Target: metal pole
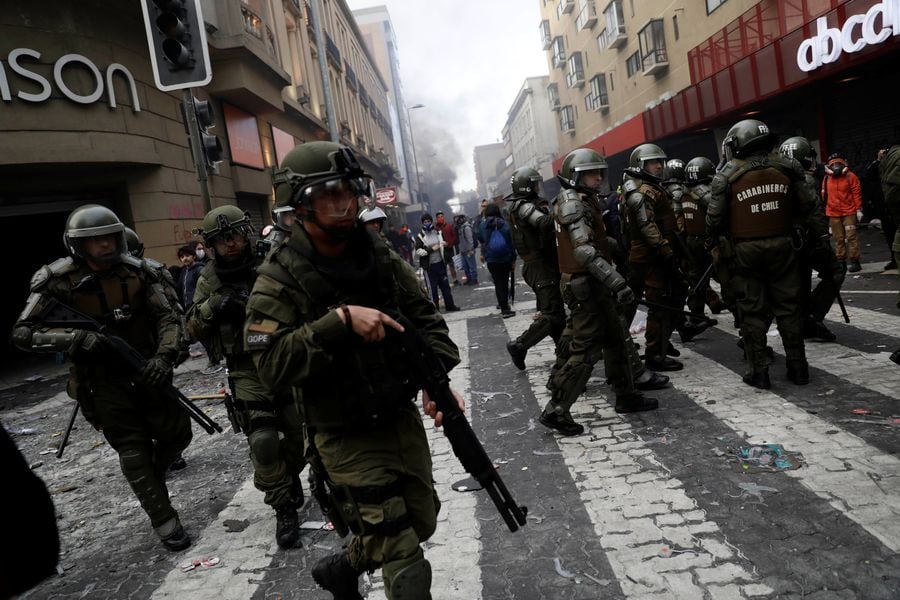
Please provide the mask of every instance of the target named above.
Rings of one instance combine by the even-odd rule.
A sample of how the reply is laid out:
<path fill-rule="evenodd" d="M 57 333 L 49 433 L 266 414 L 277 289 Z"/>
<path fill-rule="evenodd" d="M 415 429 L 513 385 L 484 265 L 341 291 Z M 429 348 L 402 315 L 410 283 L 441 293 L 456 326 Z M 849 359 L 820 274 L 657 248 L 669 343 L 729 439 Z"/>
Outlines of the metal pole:
<path fill-rule="evenodd" d="M 327 50 L 326 46 L 320 18 L 321 12 L 319 4 L 320 0 L 310 0 L 310 7 L 312 14 L 313 26 L 316 39 L 316 44 L 319 68 L 322 81 L 326 112 L 326 119 L 328 124 L 331 142 L 340 142 L 340 138 L 337 126 L 337 120 L 335 115 L 326 55 Z"/>
<path fill-rule="evenodd" d="M 201 135 L 194 108 L 194 101 L 191 88 L 187 88 L 183 90 L 183 103 L 187 129 L 189 134 L 189 141 L 199 184 L 200 191 L 204 206 L 204 213 L 208 213 L 211 209 L 211 202 L 208 187 L 208 176 L 204 157 L 201 145 Z"/>

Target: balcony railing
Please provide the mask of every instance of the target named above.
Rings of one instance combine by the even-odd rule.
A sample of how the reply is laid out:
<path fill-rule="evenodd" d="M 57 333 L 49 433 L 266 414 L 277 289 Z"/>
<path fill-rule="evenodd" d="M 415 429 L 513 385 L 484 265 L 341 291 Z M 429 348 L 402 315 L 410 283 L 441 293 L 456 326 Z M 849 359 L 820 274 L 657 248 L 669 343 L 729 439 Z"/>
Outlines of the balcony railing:
<path fill-rule="evenodd" d="M 557 83 L 549 84 L 547 88 L 548 98 L 551 110 L 555 111 L 559 111 L 561 107 L 560 99 L 558 89 Z"/>
<path fill-rule="evenodd" d="M 576 30 L 580 31 L 591 28 L 597 23 L 597 13 L 594 1 L 592 0 L 581 0 L 581 9 L 576 20 Z"/>
<path fill-rule="evenodd" d="M 563 14 L 569 14 L 574 10 L 575 2 L 574 0 L 560 0 L 557 7 L 557 14 L 558 18 L 561 18 Z"/>
<path fill-rule="evenodd" d="M 668 67 L 667 53 L 665 48 L 650 50 L 647 55 L 642 55 L 642 73 L 645 75 L 652 75 Z"/>
<path fill-rule="evenodd" d="M 264 25 L 262 20 L 259 16 L 246 6 L 242 5 L 241 10 L 243 21 L 244 31 L 252 35 L 260 40 L 263 40 L 263 33 Z"/>
<path fill-rule="evenodd" d="M 326 54 L 328 59 L 332 64 L 336 70 L 341 71 L 342 67 L 341 60 L 341 54 L 339 48 L 334 42 L 329 34 L 325 31 L 326 47 Z"/>
<path fill-rule="evenodd" d="M 544 19 L 541 23 L 539 28 L 542 42 L 542 48 L 546 51 L 551 46 L 552 42 L 552 37 L 549 20 Z"/>
<path fill-rule="evenodd" d="M 359 92 L 360 102 L 363 107 L 369 107 L 370 102 L 368 93 L 364 87 L 361 84 L 359 87 Z"/>
<path fill-rule="evenodd" d="M 345 71 L 345 75 L 347 82 L 348 88 L 355 92 L 358 88 L 358 81 L 355 73 L 349 63 L 345 59 L 344 64 Z"/>

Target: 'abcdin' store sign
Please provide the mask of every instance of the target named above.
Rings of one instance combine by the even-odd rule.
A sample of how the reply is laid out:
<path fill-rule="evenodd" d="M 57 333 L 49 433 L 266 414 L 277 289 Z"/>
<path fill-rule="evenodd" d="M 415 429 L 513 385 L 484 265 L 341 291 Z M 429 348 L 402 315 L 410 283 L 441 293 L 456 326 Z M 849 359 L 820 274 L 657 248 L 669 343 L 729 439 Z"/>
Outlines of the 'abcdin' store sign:
<path fill-rule="evenodd" d="M 804 72 L 812 71 L 824 65 L 836 62 L 843 52 L 851 53 L 858 52 L 866 46 L 882 43 L 892 36 L 900 35 L 900 0 L 883 0 L 863 14 L 849 16 L 841 28 L 828 28 L 826 17 L 819 17 L 816 21 L 816 35 L 801 42 L 797 52 L 797 65 Z M 880 16 L 880 30 L 874 29 Z"/>

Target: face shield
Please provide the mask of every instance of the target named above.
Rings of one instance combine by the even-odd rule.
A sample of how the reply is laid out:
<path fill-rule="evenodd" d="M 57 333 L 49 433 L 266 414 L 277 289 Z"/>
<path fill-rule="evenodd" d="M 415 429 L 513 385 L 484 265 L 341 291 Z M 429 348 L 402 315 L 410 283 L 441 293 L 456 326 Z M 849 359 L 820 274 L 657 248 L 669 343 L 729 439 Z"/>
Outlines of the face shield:
<path fill-rule="evenodd" d="M 355 218 L 360 196 L 371 194 L 371 180 L 367 178 L 358 178 L 350 179 L 338 178 L 310 185 L 303 189 L 304 201 L 304 206 L 321 217 L 332 219 L 340 219 L 350 216 Z"/>

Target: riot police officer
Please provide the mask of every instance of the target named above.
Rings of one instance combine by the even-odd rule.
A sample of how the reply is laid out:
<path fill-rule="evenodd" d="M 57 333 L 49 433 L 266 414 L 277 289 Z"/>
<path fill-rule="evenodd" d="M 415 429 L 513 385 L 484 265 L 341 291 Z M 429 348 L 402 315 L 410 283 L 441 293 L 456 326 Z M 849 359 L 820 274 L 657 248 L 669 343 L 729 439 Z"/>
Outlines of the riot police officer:
<path fill-rule="evenodd" d="M 809 227 L 801 223 L 794 228 L 794 243 L 798 250 L 800 297 L 799 301 L 804 338 L 813 338 L 828 342 L 836 341 L 836 336 L 824 325 L 824 318 L 834 304 L 845 276 L 845 264 L 837 260 L 834 249 L 831 244 L 829 237 L 819 238 L 811 234 Z M 787 139 L 780 145 L 779 152 L 784 157 L 798 161 L 804 170 L 806 182 L 816 193 L 818 189 L 813 173 L 816 167 L 816 152 L 807 139 L 799 135 Z M 821 199 L 816 195 L 816 209 L 812 216 L 818 223 L 818 231 L 828 231 L 828 222 Z M 817 271 L 820 281 L 811 292 L 813 270 Z"/>
<path fill-rule="evenodd" d="M 687 255 L 687 276 L 693 288 L 687 299 L 687 304 L 691 314 L 704 316 L 704 306 L 708 305 L 714 314 L 720 313 L 725 305 L 716 292 L 709 285 L 709 275 L 701 282 L 712 261 L 706 248 L 705 235 L 705 222 L 710 193 L 709 184 L 715 172 L 715 167 L 711 160 L 705 157 L 695 157 L 688 162 L 684 169 L 686 186 L 685 192 L 681 199 Z"/>
<path fill-rule="evenodd" d="M 506 199 L 512 201 L 508 212 L 512 239 L 517 253 L 523 258 L 522 274 L 525 280 L 535 293 L 540 316 L 532 322 L 528 329 L 517 338 L 507 343 L 507 349 L 516 367 L 524 371 L 526 352 L 549 334 L 558 347 L 566 324 L 565 309 L 559 286 L 560 276 L 555 241 L 553 218 L 539 194 L 542 179 L 535 169 L 528 167 L 516 169 L 511 177 L 512 195 Z"/>
<path fill-rule="evenodd" d="M 352 523 L 354 536 L 345 550 L 319 561 L 312 570 L 315 581 L 338 598 L 358 599 L 358 574 L 382 567 L 387 598 L 429 598 L 430 568 L 420 544 L 434 533 L 439 504 L 433 485 L 430 453 L 421 416 L 413 402 L 419 385 L 399 351 L 397 338 L 385 331 L 403 329 L 387 312 L 400 311 L 421 331 L 447 371 L 460 362 L 458 352 L 438 311 L 420 289 L 414 271 L 381 238 L 358 224 L 359 198 L 368 191 L 368 178 L 350 148 L 331 142 L 310 142 L 295 147 L 285 158 L 275 176 L 277 193 L 289 194 L 298 217 L 290 239 L 273 251 L 262 266 L 248 303 L 245 337 L 262 381 L 273 389 L 291 388 L 302 407 L 312 467 L 331 489 L 342 494 L 341 511 Z M 426 412 L 435 416 L 435 404 L 423 396 Z"/>
<path fill-rule="evenodd" d="M 302 421 L 289 392 L 275 394 L 260 382 L 250 355 L 243 343 L 243 328 L 246 302 L 257 275 L 256 268 L 259 263 L 251 244 L 252 226 L 248 215 L 236 206 L 226 205 L 215 208 L 204 217 L 202 229 L 194 232 L 203 236 L 204 245 L 212 250 L 212 260 L 206 264 L 201 272 L 188 316 L 188 329 L 192 336 L 205 344 L 215 360 L 226 359 L 229 381 L 233 388 L 236 414 L 230 416 L 247 437 L 254 471 L 254 485 L 266 495 L 264 501 L 276 511 L 276 540 L 281 548 L 292 548 L 298 543 L 300 534 L 297 510 L 303 503 L 303 494 L 299 476 L 305 463 L 303 442 Z"/>
<path fill-rule="evenodd" d="M 635 352 L 629 350 L 630 336 L 621 319 L 619 305 L 629 305 L 635 301 L 633 292 L 612 265 L 598 193 L 606 177 L 607 167 L 606 159 L 591 149 L 580 148 L 568 153 L 557 175 L 563 189 L 557 197 L 554 215 L 562 295 L 571 312 L 572 337 L 568 359 L 551 377 L 552 396 L 540 417 L 540 423 L 565 435 L 579 435 L 585 429 L 572 418 L 570 408 L 584 389 L 594 365 L 603 356 L 606 376 L 612 385 L 616 398 L 615 410 L 620 413 L 657 409 L 658 401 L 644 397 L 635 385 Z"/>
<path fill-rule="evenodd" d="M 13 329 L 13 341 L 20 349 L 35 352 L 64 352 L 72 359 L 77 377 L 69 382 L 80 389 L 70 392 L 82 405 L 84 415 L 99 430 L 119 456 L 120 468 L 165 547 L 176 552 L 190 546 L 190 541 L 169 498 L 164 471 L 190 443 L 192 435 L 189 418 L 173 398 L 158 391 L 155 386 L 171 380 L 182 334 L 178 311 L 169 301 L 157 271 L 128 253 L 124 225 L 110 209 L 97 205 L 85 205 L 74 210 L 67 219 L 64 241 L 70 255 L 38 270 L 32 278 L 30 299 Z M 106 327 L 103 334 L 88 328 L 45 326 L 46 310 L 56 302 L 87 315 Z M 125 376 L 107 334 L 121 337 L 148 361 L 138 380 Z"/>
<path fill-rule="evenodd" d="M 732 279 L 737 303 L 742 318 L 741 333 L 750 370 L 743 376 L 743 382 L 767 390 L 771 385 L 768 369 L 766 334 L 773 316 L 776 320 L 786 354 L 787 376 L 794 384 L 803 385 L 809 382 L 809 372 L 805 354 L 798 300 L 800 295 L 798 265 L 790 236 L 793 221 L 807 224 L 814 238 L 826 238 L 828 234 L 812 217 L 816 206 L 815 192 L 808 186 L 801 163 L 772 152 L 776 139 L 764 122 L 748 118 L 737 123 L 728 132 L 723 142 L 726 164 L 714 177 L 711 184 L 711 198 L 707 214 L 707 234 L 714 238 L 724 237 L 723 243 L 730 247 L 726 253 L 734 256 L 735 273 Z"/>
<path fill-rule="evenodd" d="M 702 324 L 686 323 L 680 313 L 685 301 L 687 287 L 680 265 L 684 255 L 678 232 L 677 218 L 671 198 L 660 185 L 665 171 L 666 154 L 655 144 L 641 144 L 632 151 L 623 181 L 623 190 L 629 242 L 629 285 L 638 297 L 645 295 L 647 300 L 655 305 L 648 308 L 646 332 L 646 366 L 655 371 L 676 371 L 683 368 L 683 364 L 667 356 L 671 333 L 678 328 L 683 342 L 687 341 L 708 326 L 708 321 Z M 633 318 L 637 307 L 632 307 L 628 315 Z"/>
<path fill-rule="evenodd" d="M 284 241 L 284 239 L 290 236 L 291 229 L 295 218 L 293 208 L 288 205 L 280 206 L 276 198 L 276 206 L 271 210 L 272 220 L 272 225 L 264 227 L 261 233 L 261 238 L 257 242 L 257 257 L 264 258 L 276 246 Z"/>
<path fill-rule="evenodd" d="M 686 186 L 685 165 L 684 161 L 678 158 L 671 158 L 666 161 L 664 171 L 665 177 L 662 182 L 662 186 L 670 197 L 676 217 L 676 229 L 679 233 L 683 233 L 685 225 L 682 204 L 682 200 Z"/>
<path fill-rule="evenodd" d="M 362 210 L 359 217 L 364 226 L 371 229 L 381 236 L 386 240 L 384 228 L 387 220 L 387 216 L 381 208 L 376 206 L 373 206 Z"/>

